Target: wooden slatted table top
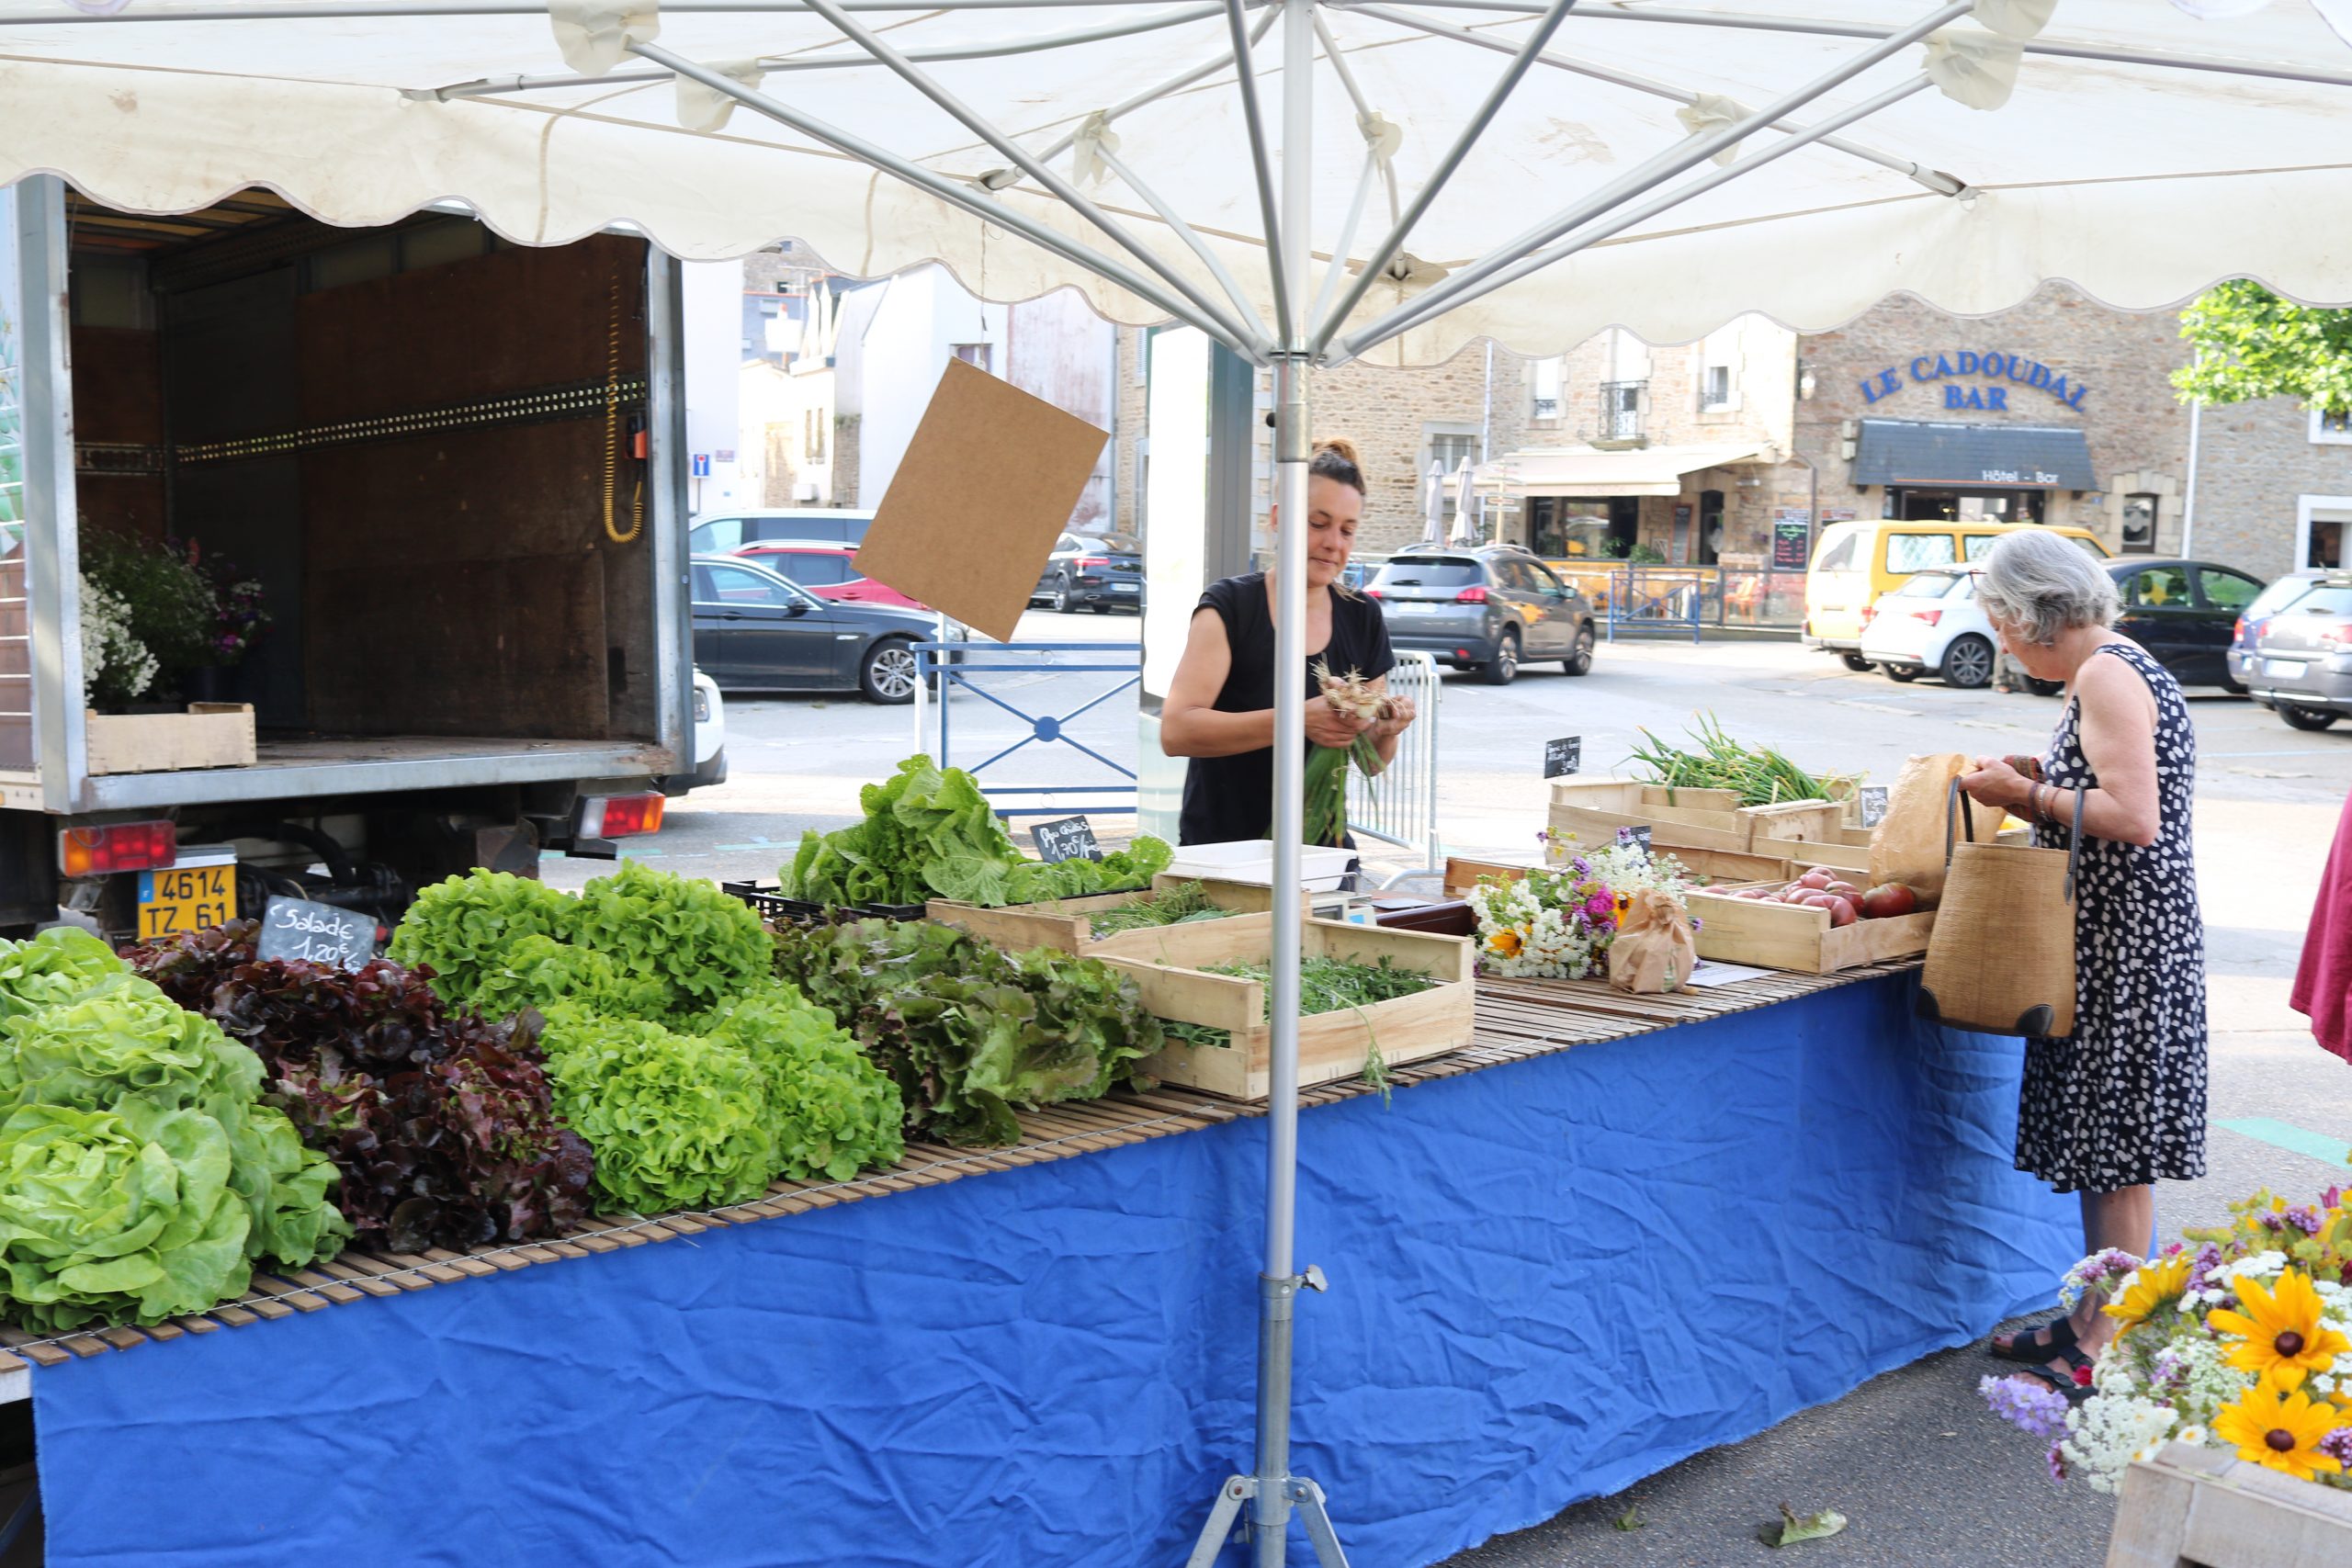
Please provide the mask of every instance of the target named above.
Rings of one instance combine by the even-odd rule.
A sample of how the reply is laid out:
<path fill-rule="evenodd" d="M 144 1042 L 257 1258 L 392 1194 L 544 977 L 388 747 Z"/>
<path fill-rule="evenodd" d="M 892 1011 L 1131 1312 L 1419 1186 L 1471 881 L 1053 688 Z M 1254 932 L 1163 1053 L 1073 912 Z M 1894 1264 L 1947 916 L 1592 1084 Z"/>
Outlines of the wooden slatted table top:
<path fill-rule="evenodd" d="M 1230 1101 L 1164 1086 L 1148 1093 L 1121 1089 L 1101 1100 L 1068 1103 L 1020 1114 L 1023 1140 L 1008 1147 L 968 1150 L 910 1143 L 898 1165 L 845 1181 L 777 1181 L 757 1199 L 694 1213 L 602 1214 L 561 1235 L 458 1253 L 436 1249 L 421 1256 L 349 1250 L 332 1261 L 274 1274 L 256 1273 L 248 1294 L 210 1310 L 149 1327 L 90 1329 L 47 1337 L 0 1325 L 0 1404 L 29 1396 L 29 1365 L 49 1366 L 380 1297 L 389 1297 L 814 1210 L 1127 1145 L 1265 1113 L 1263 1104 Z M 1600 981 L 1478 980 L 1476 1036 L 1467 1048 L 1389 1069 L 1389 1087 L 1396 1089 L 1576 1047 L 1730 1015 L 1920 966 L 1909 958 L 1823 976 L 1780 972 L 1731 987 L 1655 996 L 1620 993 Z M 1300 1103 L 1310 1108 L 1381 1091 L 1375 1086 L 1350 1080 L 1303 1090 Z"/>

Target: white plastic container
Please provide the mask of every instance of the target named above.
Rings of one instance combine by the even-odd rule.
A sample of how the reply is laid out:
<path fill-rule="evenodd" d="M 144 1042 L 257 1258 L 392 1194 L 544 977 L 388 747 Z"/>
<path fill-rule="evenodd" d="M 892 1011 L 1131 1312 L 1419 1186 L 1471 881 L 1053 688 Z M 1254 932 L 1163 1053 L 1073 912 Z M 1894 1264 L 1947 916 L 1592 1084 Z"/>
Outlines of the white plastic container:
<path fill-rule="evenodd" d="M 1170 874 L 1185 878 L 1213 879 L 1270 886 L 1273 878 L 1273 847 L 1271 840 L 1262 839 L 1180 847 L 1169 869 Z M 1302 886 L 1308 891 L 1331 891 L 1339 889 L 1356 853 L 1351 850 L 1309 846 L 1301 849 Z"/>

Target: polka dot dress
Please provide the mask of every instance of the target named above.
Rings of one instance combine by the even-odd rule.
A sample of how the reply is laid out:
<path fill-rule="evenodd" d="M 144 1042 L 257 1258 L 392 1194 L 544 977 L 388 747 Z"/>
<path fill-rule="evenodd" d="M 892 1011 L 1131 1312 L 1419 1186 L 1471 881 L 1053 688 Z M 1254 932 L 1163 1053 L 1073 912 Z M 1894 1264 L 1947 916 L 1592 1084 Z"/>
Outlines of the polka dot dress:
<path fill-rule="evenodd" d="M 2075 1028 L 2070 1036 L 2028 1040 L 2016 1165 L 2065 1191 L 2110 1191 L 2159 1179 L 2189 1179 L 2203 1176 L 2207 1089 L 2207 1008 L 2202 923 L 2197 896 L 2191 839 L 2196 736 L 2178 684 L 2153 656 L 2129 640 L 2105 645 L 2092 655 L 2121 658 L 2144 679 L 2157 703 L 2155 742 L 2161 820 L 2157 841 L 2147 848 L 2086 836 L 2083 841 L 2077 892 Z M 2080 745 L 2077 703 L 2069 702 L 2044 760 L 2044 778 L 2070 796 L 2076 784 L 2099 786 Z M 2036 829 L 2041 847 L 2064 849 L 2065 830 L 2042 824 Z"/>

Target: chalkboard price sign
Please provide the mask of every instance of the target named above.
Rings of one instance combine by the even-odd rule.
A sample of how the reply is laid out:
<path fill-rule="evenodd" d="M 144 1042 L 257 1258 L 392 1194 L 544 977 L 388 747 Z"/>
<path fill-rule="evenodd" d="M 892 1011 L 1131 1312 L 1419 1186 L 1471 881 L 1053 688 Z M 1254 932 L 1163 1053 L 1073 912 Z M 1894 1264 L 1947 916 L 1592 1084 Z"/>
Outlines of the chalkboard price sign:
<path fill-rule="evenodd" d="M 1887 786 L 1864 786 L 1859 790 L 1859 804 L 1862 824 L 1866 828 L 1875 828 L 1883 821 L 1887 812 L 1889 792 Z"/>
<path fill-rule="evenodd" d="M 267 900 L 258 938 L 257 955 L 262 960 L 295 960 L 331 964 L 356 971 L 375 956 L 376 921 L 372 916 L 318 902 L 273 896 Z"/>
<path fill-rule="evenodd" d="M 1548 779 L 1574 774 L 1579 771 L 1581 763 L 1581 737 L 1568 737 L 1550 740 L 1545 743 L 1544 761 L 1544 776 Z"/>
<path fill-rule="evenodd" d="M 1653 828 L 1648 825 L 1620 826 L 1616 830 L 1617 841 L 1622 845 L 1631 845 L 1638 848 L 1645 859 L 1653 857 Z"/>
<path fill-rule="evenodd" d="M 1034 841 L 1042 861 L 1055 863 L 1075 859 L 1101 860 L 1102 854 L 1087 817 L 1078 816 L 1038 824 L 1032 829 Z"/>

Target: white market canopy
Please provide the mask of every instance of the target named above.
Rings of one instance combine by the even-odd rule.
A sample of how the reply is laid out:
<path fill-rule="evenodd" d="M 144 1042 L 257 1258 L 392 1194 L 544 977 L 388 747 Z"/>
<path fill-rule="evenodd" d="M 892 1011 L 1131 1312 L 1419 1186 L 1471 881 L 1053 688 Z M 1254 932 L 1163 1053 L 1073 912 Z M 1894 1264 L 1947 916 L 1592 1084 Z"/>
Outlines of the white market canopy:
<path fill-rule="evenodd" d="M 1611 452 L 1589 447 L 1533 449 L 1506 455 L 1479 470 L 1478 485 L 1525 497 L 1602 498 L 1615 496 L 1674 496 L 1681 493 L 1683 475 L 1711 468 L 1771 460 L 1773 455 L 1763 444 L 1762 443 L 1665 446 Z"/>
<path fill-rule="evenodd" d="M 2352 248 L 2322 215 L 2352 211 L 2352 0 L 2176 0 L 2215 21 L 2154 0 L 2066 0 L 2037 35 L 2052 0 L 1719 0 L 1706 6 L 1518 0 L 1329 0 L 1317 7 L 1309 248 L 1316 258 L 1394 256 L 1317 358 L 1430 363 L 1482 334 L 1519 349 L 1556 350 L 1615 323 L 1655 342 L 1685 342 L 1750 309 L 1804 331 L 1836 327 L 1896 290 L 1965 314 L 2000 310 L 2055 277 L 2123 309 L 2172 306 L 2220 277 L 2249 273 L 2306 301 L 2352 301 Z M 995 300 L 1075 284 L 1114 320 L 1191 318 L 1261 356 L 1282 323 L 1264 243 L 1282 161 L 1253 158 L 1250 118 L 1283 146 L 1280 7 L 1208 0 L 684 0 L 557 4 L 562 47 L 544 1 L 0 0 L 0 181 L 53 171 L 104 204 L 141 212 L 187 211 L 257 183 L 334 224 L 374 224 L 455 197 L 512 240 L 557 243 L 626 220 L 681 257 L 721 258 L 795 237 L 840 271 L 873 276 L 935 259 Z M 1464 279 L 1556 234 L 1574 255 L 1484 294 Z M 1394 310 L 1434 288 L 1446 312 L 1396 337 Z M 1461 162 L 1394 248 L 1383 243 L 1456 151 Z M 1470 148 L 1457 142 L 1520 63 L 1526 69 Z M 1230 62 L 1238 33 L 1252 39 L 1251 94 L 1240 91 Z M 722 95 L 752 83 L 790 126 Z M 1065 242 L 1064 256 L 1013 237 L 1016 226 Z M 1139 292 L 1096 276 L 1095 257 L 1117 265 Z"/>

